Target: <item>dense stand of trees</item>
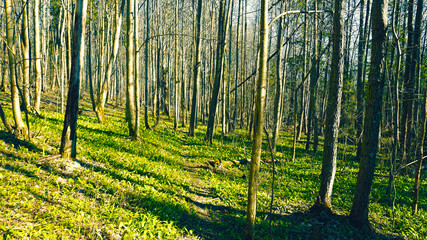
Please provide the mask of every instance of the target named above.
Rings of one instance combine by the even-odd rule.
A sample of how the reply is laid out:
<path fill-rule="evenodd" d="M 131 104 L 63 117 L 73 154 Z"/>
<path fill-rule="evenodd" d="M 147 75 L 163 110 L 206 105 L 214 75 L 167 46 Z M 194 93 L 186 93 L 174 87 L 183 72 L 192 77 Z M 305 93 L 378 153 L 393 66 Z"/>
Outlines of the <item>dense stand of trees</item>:
<path fill-rule="evenodd" d="M 13 123 L 0 105 L 0 116 L 7 131 L 19 137 L 32 138 L 27 113 L 42 114 L 47 93 L 56 97 L 50 99 L 65 116 L 60 153 L 65 157 L 76 157 L 76 132 L 79 98 L 88 98 L 100 124 L 109 124 L 105 105 L 125 106 L 125 115 L 131 140 L 138 141 L 140 131 L 157 127 L 163 116 L 169 118 L 174 117 L 174 130 L 181 129 L 193 137 L 199 125 L 207 125 L 205 140 L 211 143 L 217 138 L 215 127 L 221 126 L 221 137 L 234 134 L 242 128 L 253 141 L 248 197 L 248 212 L 246 238 L 252 239 L 256 213 L 256 195 L 263 131 L 272 132 L 272 152 L 283 151 L 279 133 L 286 130 L 293 135 L 293 147 L 290 160 L 296 160 L 296 142 L 304 141 L 306 150 L 316 154 L 321 145 L 323 150 L 320 186 L 312 211 L 332 211 L 331 199 L 337 162 L 337 143 L 354 145 L 356 150 L 354 161 L 360 162 L 359 172 L 355 192 L 349 220 L 355 227 L 364 228 L 368 226 L 368 205 L 377 156 L 380 151 L 389 159 L 389 183 L 385 193 L 390 194 L 396 175 L 405 174 L 414 178 L 413 203 L 413 214 L 417 213 L 420 178 L 422 173 L 426 123 L 426 84 L 427 58 L 425 58 L 427 26 L 426 7 L 423 0 L 336 0 L 328 2 L 315 0 L 274 1 L 228 0 L 207 1 L 167 0 L 154 1 L 130 0 L 101 1 L 81 0 L 5 0 L 0 9 L 0 55 L 1 91 L 10 94 Z M 145 129 L 140 129 L 140 116 L 143 108 Z"/>

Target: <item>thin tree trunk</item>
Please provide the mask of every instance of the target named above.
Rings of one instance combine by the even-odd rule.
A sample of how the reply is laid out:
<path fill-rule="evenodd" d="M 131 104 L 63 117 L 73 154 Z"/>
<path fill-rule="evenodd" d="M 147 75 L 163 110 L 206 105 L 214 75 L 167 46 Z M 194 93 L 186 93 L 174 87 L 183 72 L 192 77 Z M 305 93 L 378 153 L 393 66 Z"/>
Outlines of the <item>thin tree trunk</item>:
<path fill-rule="evenodd" d="M 223 66 L 224 62 L 225 42 L 227 32 L 228 22 L 227 24 L 228 17 L 228 13 L 226 4 L 226 0 L 220 0 L 220 7 L 218 21 L 218 38 L 216 55 L 215 68 L 215 76 L 213 86 L 211 99 L 209 105 L 209 115 L 207 129 L 206 133 L 205 140 L 212 143 L 214 132 L 215 119 L 217 108 L 218 99 L 220 84 L 223 77 Z"/>
<path fill-rule="evenodd" d="M 260 30 L 260 51 L 259 74 L 259 78 L 257 82 L 257 91 L 255 113 L 255 125 L 250 168 L 248 191 L 248 198 L 247 213 L 245 233 L 245 239 L 255 239 L 254 232 L 256 213 L 257 195 L 258 177 L 260 165 L 262 138 L 262 132 L 264 120 L 264 109 L 266 93 L 267 71 L 268 47 L 268 36 L 269 32 L 268 25 L 268 0 L 261 0 L 261 7 Z"/>
<path fill-rule="evenodd" d="M 325 135 L 320 189 L 315 203 L 311 210 L 322 210 L 331 211 L 331 198 L 335 176 L 336 170 L 337 144 L 339 123 L 340 123 L 340 114 L 342 93 L 343 81 L 343 54 L 344 40 L 343 36 L 344 32 L 344 1 L 340 0 L 334 0 L 334 7 L 333 40 L 333 47 L 330 79 L 329 84 L 329 92 L 326 110 Z"/>
<path fill-rule="evenodd" d="M 42 69 L 41 62 L 42 58 L 41 51 L 41 45 L 40 24 L 40 0 L 35 0 L 34 3 L 34 28 L 35 50 L 35 97 L 34 108 L 36 112 L 40 112 L 41 91 L 42 89 Z"/>
<path fill-rule="evenodd" d="M 86 20 L 87 0 L 78 0 L 76 3 L 76 11 L 73 35 L 73 45 L 71 71 L 66 111 L 63 130 L 61 139 L 60 152 L 63 158 L 76 157 L 76 143 L 77 137 L 76 133 L 79 99 L 80 73 L 84 57 L 84 41 Z"/>
<path fill-rule="evenodd" d="M 148 43 L 150 31 L 149 32 L 150 28 L 149 22 L 150 24 L 149 13 L 149 5 L 150 1 L 148 0 L 147 0 L 145 4 L 147 5 L 146 8 L 146 22 L 147 26 L 146 27 L 146 35 L 145 54 L 145 79 L 144 83 L 145 85 L 144 92 L 145 90 L 144 112 L 144 116 L 145 128 L 147 129 L 151 129 L 151 128 L 148 121 L 148 98 L 149 100 L 148 91 L 148 84 L 149 64 L 148 54 L 149 52 L 149 45 Z M 156 100 L 159 101 L 159 99 Z"/>
<path fill-rule="evenodd" d="M 200 78 L 200 69 L 201 65 L 200 60 L 201 56 L 200 51 L 200 43 L 201 23 L 202 5 L 203 1 L 202 0 L 198 0 L 197 7 L 196 19 L 195 28 L 195 59 L 193 71 L 193 88 L 192 97 L 191 114 L 190 119 L 189 136 L 194 136 L 195 132 L 195 128 L 197 119 L 196 117 L 197 111 L 197 102 L 198 90 Z"/>
<path fill-rule="evenodd" d="M 24 7 L 22 15 L 21 45 L 23 58 L 23 97 L 24 103 L 26 108 L 29 109 L 31 104 L 30 101 L 30 43 L 29 36 L 28 13 L 29 5 L 27 1 L 28 0 L 22 0 L 23 6 Z"/>

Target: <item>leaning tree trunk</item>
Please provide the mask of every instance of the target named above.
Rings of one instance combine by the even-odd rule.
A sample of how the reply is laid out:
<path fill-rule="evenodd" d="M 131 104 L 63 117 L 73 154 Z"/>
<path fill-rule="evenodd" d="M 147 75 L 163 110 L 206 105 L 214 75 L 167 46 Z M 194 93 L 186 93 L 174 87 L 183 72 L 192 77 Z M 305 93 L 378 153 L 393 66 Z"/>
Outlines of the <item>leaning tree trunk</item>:
<path fill-rule="evenodd" d="M 202 4 L 203 0 L 198 0 L 197 13 L 196 17 L 195 40 L 195 48 L 196 46 L 195 54 L 195 58 L 193 78 L 193 88 L 192 99 L 191 112 L 190 119 L 189 136 L 194 136 L 195 129 L 197 118 L 196 119 L 197 109 L 197 103 L 198 89 L 200 78 L 200 69 L 201 65 L 200 60 L 201 56 L 200 51 L 200 44 L 201 20 Z"/>
<path fill-rule="evenodd" d="M 343 50 L 344 40 L 343 36 L 344 30 L 344 1 L 340 0 L 334 0 L 334 6 L 333 43 L 333 47 L 330 79 L 329 84 L 329 93 L 327 103 L 326 112 L 325 135 L 320 189 L 315 203 L 311 210 L 322 210 L 331 211 L 331 198 L 335 176 L 336 170 L 337 144 L 339 123 L 340 123 L 340 114 L 342 93 L 343 81 Z"/>
<path fill-rule="evenodd" d="M 218 38 L 216 55 L 215 68 L 215 76 L 213 86 L 211 99 L 209 103 L 209 115 L 207 129 L 206 133 L 205 140 L 212 143 L 214 132 L 215 119 L 217 108 L 218 98 L 220 87 L 221 80 L 223 76 L 223 70 L 225 42 L 227 29 L 227 19 L 228 14 L 227 13 L 225 0 L 221 0 L 220 5 L 218 23 Z"/>
<path fill-rule="evenodd" d="M 282 60 L 282 39 L 283 21 L 284 17 L 279 19 L 278 26 L 278 31 L 276 47 L 278 53 L 276 59 L 276 87 L 275 85 L 276 91 L 276 95 L 275 93 L 273 116 L 274 120 L 274 127 L 272 141 L 272 146 L 273 152 L 275 152 L 280 128 L 282 120 L 282 93 L 284 88 L 281 74 Z M 284 6 L 285 4 L 282 0 L 280 10 L 281 14 L 284 10 Z"/>
<path fill-rule="evenodd" d="M 96 105 L 95 110 L 96 115 L 99 123 L 105 124 L 107 122 L 104 114 L 105 104 L 106 103 L 108 90 L 111 79 L 112 72 L 115 61 L 120 45 L 120 35 L 123 15 L 125 3 L 126 0 L 122 0 L 122 3 L 119 11 L 118 2 L 117 0 L 115 2 L 116 7 L 115 12 L 116 10 L 116 28 L 112 52 L 106 69 L 103 83 L 98 96 Z"/>
<path fill-rule="evenodd" d="M 76 143 L 77 137 L 76 133 L 78 110 L 79 101 L 80 95 L 79 96 L 80 84 L 80 74 L 84 57 L 84 41 L 86 20 L 87 0 L 78 0 L 76 3 L 76 8 L 74 24 L 73 39 L 71 71 L 70 77 L 67 103 L 63 130 L 61 139 L 60 152 L 63 158 L 76 157 Z"/>
<path fill-rule="evenodd" d="M 40 108 L 42 81 L 42 69 L 41 62 L 42 58 L 41 51 L 41 44 L 40 23 L 40 14 L 39 16 L 40 11 L 39 6 L 40 0 L 35 0 L 34 3 L 34 28 L 35 50 L 35 96 L 34 109 L 36 112 L 40 112 Z"/>
<path fill-rule="evenodd" d="M 15 122 L 15 134 L 20 135 L 25 133 L 25 127 L 24 123 L 22 119 L 20 107 L 19 94 L 17 86 L 16 75 L 16 55 L 14 35 L 14 21 L 12 17 L 13 8 L 12 4 L 12 0 L 5 0 L 6 30 L 7 45 L 9 65 L 9 76 L 11 87 L 11 93 L 12 109 L 13 115 Z"/>
<path fill-rule="evenodd" d="M 375 168 L 376 156 L 378 149 L 379 133 L 382 116 L 382 105 L 384 81 L 384 77 L 386 42 L 387 16 L 387 0 L 373 0 L 372 7 L 372 48 L 371 67 L 368 79 L 368 89 L 366 101 L 362 147 L 362 154 L 360 157 L 360 164 L 353 203 L 350 214 L 350 223 L 357 228 L 365 228 L 369 226 L 368 215 L 368 209 L 369 199 Z"/>

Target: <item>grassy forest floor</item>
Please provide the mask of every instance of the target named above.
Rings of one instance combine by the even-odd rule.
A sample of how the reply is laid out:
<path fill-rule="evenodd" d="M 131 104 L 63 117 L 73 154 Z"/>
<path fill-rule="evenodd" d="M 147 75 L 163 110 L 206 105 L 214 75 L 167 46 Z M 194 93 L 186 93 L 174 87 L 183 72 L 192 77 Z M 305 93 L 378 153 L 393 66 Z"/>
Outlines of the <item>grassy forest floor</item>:
<path fill-rule="evenodd" d="M 33 136 L 30 142 L 15 138 L 0 127 L 0 233 L 6 239 L 235 239 L 243 238 L 247 196 L 247 176 L 249 164 L 229 164 L 231 160 L 250 159 L 251 141 L 246 139 L 246 131 L 239 130 L 234 134 L 222 137 L 218 128 L 212 145 L 203 142 L 206 126 L 199 126 L 194 137 L 186 136 L 187 127 L 173 132 L 173 120 L 162 118 L 159 125 L 152 130 L 141 130 L 141 141 L 135 142 L 127 139 L 127 125 L 124 119 L 124 108 L 109 105 L 106 111 L 109 125 L 99 125 L 86 98 L 81 101 L 82 113 L 79 117 L 78 124 L 77 161 L 45 158 L 58 153 L 63 122 L 63 115 L 56 112 L 58 99 L 51 96 L 42 104 L 46 107 L 39 116 L 29 113 L 29 121 Z M 303 143 L 297 146 L 297 161 L 289 161 L 292 147 L 291 134 L 282 131 L 275 159 L 283 160 L 276 163 L 276 176 L 275 193 L 271 228 L 269 224 L 269 211 L 271 192 L 271 162 L 266 161 L 261 165 L 256 236 L 261 239 L 386 239 L 394 238 L 427 239 L 427 180 L 424 175 L 421 183 L 419 216 L 412 216 L 410 210 L 412 195 L 413 179 L 401 176 L 397 178 L 393 212 L 392 203 L 385 195 L 387 178 L 375 177 L 371 197 L 370 218 L 376 233 L 362 233 L 351 227 L 346 217 L 350 209 L 359 165 L 353 161 L 354 146 L 345 146 L 346 154 L 342 154 L 344 146 L 340 145 L 336 179 L 332 199 L 335 215 L 312 214 L 307 211 L 313 202 L 318 189 L 322 151 L 315 155 L 305 151 Z M 9 96 L 1 92 L 1 100 L 7 116 L 11 117 Z M 387 175 L 387 159 L 382 164 L 380 159 L 376 174 Z M 264 145 L 263 160 L 272 158 Z"/>

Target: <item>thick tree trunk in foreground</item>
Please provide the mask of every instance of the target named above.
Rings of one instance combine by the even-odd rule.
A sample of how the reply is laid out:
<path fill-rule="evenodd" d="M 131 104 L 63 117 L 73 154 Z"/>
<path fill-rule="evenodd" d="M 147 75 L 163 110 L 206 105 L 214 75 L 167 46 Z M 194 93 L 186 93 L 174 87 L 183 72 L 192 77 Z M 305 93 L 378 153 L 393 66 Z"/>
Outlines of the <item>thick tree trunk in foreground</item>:
<path fill-rule="evenodd" d="M 84 41 L 86 20 L 87 0 L 78 0 L 76 3 L 75 22 L 74 23 L 72 57 L 71 71 L 69 83 L 69 87 L 67 103 L 64 124 L 61 140 L 60 153 L 63 158 L 76 157 L 76 143 L 77 137 L 76 132 L 78 111 L 79 99 L 80 74 L 84 56 Z"/>
<path fill-rule="evenodd" d="M 376 156 L 378 149 L 379 133 L 382 116 L 382 96 L 384 84 L 384 78 L 383 74 L 385 66 L 386 34 L 387 24 L 387 0 L 373 0 L 372 7 L 372 50 L 371 67 L 368 79 L 368 90 L 367 94 L 362 147 L 362 154 L 360 157 L 360 164 L 355 193 L 350 214 L 350 223 L 357 228 L 365 228 L 369 226 L 368 217 L 368 209 L 369 199 L 375 168 Z"/>
<path fill-rule="evenodd" d="M 321 183 L 318 195 L 315 204 L 312 208 L 312 210 L 324 210 L 331 211 L 331 198 L 336 170 L 337 147 L 338 131 L 340 123 L 340 114 L 342 93 L 343 81 L 343 52 L 344 40 L 343 36 L 344 30 L 344 0 L 335 0 L 334 7 L 333 43 L 333 47 L 330 79 L 329 84 L 329 92 L 326 109 L 325 134 L 323 158 L 321 177 Z"/>
<path fill-rule="evenodd" d="M 194 134 L 197 118 L 196 119 L 197 109 L 197 103 L 198 89 L 200 78 L 200 69 L 201 65 L 200 60 L 201 55 L 200 52 L 200 44 L 201 20 L 202 4 L 203 0 L 198 0 L 197 13 L 196 18 L 195 41 L 195 48 L 196 46 L 195 55 L 195 61 L 193 71 L 193 86 L 192 101 L 190 119 L 189 136 L 194 136 Z"/>
<path fill-rule="evenodd" d="M 16 55 L 14 35 L 14 21 L 12 17 L 13 8 L 12 4 L 12 0 L 5 0 L 6 24 L 6 30 L 7 46 L 9 65 L 9 76 L 11 87 L 11 95 L 12 109 L 13 115 L 15 122 L 15 134 L 20 135 L 25 133 L 25 127 L 24 123 L 22 119 L 20 107 L 19 94 L 17 86 L 16 75 Z"/>
<path fill-rule="evenodd" d="M 119 11 L 118 1 L 116 0 L 116 29 L 114 39 L 112 52 L 106 69 L 103 83 L 98 96 L 97 103 L 95 108 L 95 112 L 99 122 L 104 124 L 107 122 L 104 114 L 105 104 L 107 99 L 107 95 L 112 73 L 113 67 L 119 48 L 119 44 L 122 21 L 125 2 L 127 0 L 123 0 Z"/>
<path fill-rule="evenodd" d="M 215 118 L 217 109 L 218 97 L 220 88 L 221 80 L 223 77 L 223 68 L 225 48 L 225 42 L 227 30 L 227 18 L 226 1 L 224 0 L 220 0 L 220 6 L 218 22 L 218 38 L 216 55 L 215 68 L 215 76 L 213 85 L 213 89 L 211 99 L 209 103 L 209 116 L 205 140 L 212 143 L 214 132 Z"/>
<path fill-rule="evenodd" d="M 246 239 L 255 239 L 254 232 L 254 228 L 256 216 L 256 212 L 258 177 L 260 163 L 262 140 L 262 132 L 264 120 L 264 112 L 266 92 L 267 70 L 268 46 L 268 0 L 262 0 L 261 5 L 260 32 L 260 49 L 259 78 L 257 82 L 257 89 L 255 113 L 254 136 L 251 159 L 249 179 L 247 212 L 245 236 Z"/>

